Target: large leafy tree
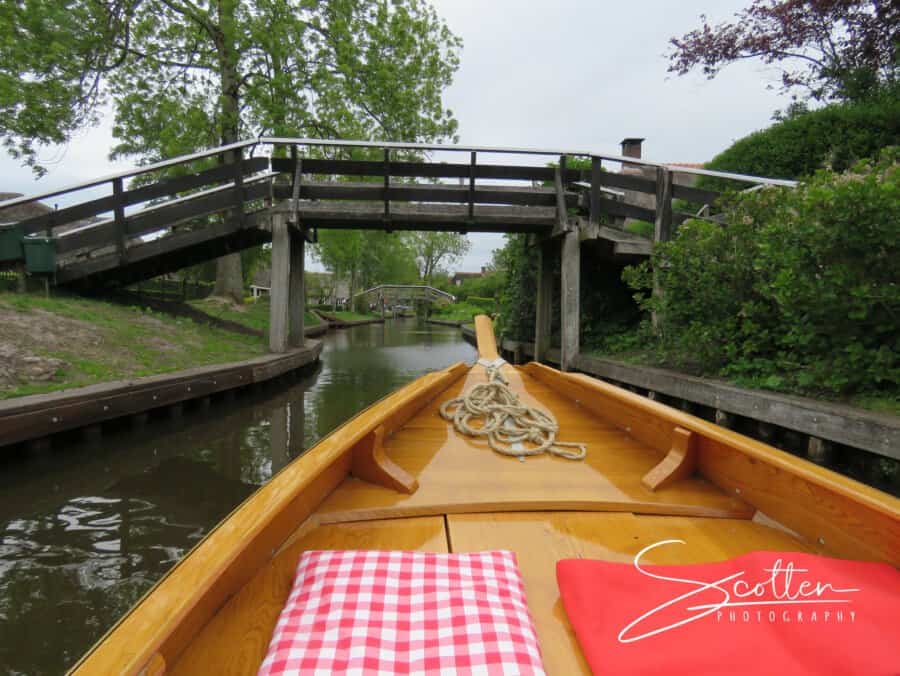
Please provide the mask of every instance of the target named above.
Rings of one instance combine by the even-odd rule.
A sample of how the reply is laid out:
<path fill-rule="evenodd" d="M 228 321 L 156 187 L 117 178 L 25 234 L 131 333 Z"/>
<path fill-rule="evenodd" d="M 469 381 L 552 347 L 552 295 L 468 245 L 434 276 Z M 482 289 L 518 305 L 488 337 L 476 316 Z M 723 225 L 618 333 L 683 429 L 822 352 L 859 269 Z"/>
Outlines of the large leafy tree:
<path fill-rule="evenodd" d="M 466 236 L 449 232 L 423 232 L 411 232 L 410 243 L 414 253 L 421 280 L 426 284 L 431 284 L 434 275 L 441 266 L 451 265 L 459 260 L 469 251 L 471 244 Z"/>
<path fill-rule="evenodd" d="M 459 41 L 425 0 L 72 0 L 16 0 L 0 3 L 0 134 L 9 153 L 41 172 L 36 153 L 41 145 L 66 143 L 78 129 L 96 122 L 103 103 L 110 102 L 115 110 L 113 156 L 134 156 L 144 163 L 257 134 L 433 141 L 454 136 L 457 124 L 440 99 L 458 64 Z M 232 282 L 219 289 L 233 294 L 240 285 L 240 265 L 235 255 L 220 260 L 219 281 Z"/>
<path fill-rule="evenodd" d="M 715 77 L 724 66 L 743 59 L 760 59 L 765 63 L 782 65 L 782 83 L 785 89 L 799 91 L 816 100 L 861 100 L 882 89 L 896 86 L 900 64 L 900 4 L 890 0 L 754 0 L 749 7 L 736 14 L 735 21 L 712 24 L 702 15 L 702 26 L 678 38 L 672 38 L 669 71 L 682 75 L 698 67 L 710 78 Z"/>

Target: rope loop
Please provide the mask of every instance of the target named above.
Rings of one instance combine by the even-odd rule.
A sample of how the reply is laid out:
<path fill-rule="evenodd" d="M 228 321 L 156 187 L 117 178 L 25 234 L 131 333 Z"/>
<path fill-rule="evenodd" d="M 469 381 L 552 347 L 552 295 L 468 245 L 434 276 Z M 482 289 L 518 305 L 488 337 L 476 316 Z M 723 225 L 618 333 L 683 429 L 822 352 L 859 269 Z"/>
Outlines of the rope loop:
<path fill-rule="evenodd" d="M 545 452 L 570 460 L 583 460 L 586 456 L 586 445 L 582 443 L 556 441 L 559 425 L 551 413 L 523 405 L 516 394 L 509 387 L 509 382 L 501 372 L 502 360 L 485 364 L 488 382 L 476 384 L 461 396 L 444 402 L 439 409 L 440 416 L 453 424 L 456 431 L 471 437 L 485 437 L 489 445 L 495 452 L 524 460 L 526 456 L 535 456 Z"/>

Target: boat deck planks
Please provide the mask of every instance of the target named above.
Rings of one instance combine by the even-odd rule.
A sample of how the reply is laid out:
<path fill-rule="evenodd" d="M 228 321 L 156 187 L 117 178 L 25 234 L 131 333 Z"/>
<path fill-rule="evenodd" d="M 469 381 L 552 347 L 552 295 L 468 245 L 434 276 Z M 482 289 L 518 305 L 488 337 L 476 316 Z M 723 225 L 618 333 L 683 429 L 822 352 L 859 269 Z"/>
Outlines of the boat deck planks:
<path fill-rule="evenodd" d="M 454 552 L 505 549 L 515 552 L 524 581 L 527 599 L 537 631 L 547 674 L 590 674 L 560 599 L 556 578 L 556 561 L 567 558 L 590 558 L 629 563 L 641 549 L 662 539 L 682 539 L 687 545 L 651 551 L 642 561 L 659 564 L 714 562 L 756 550 L 812 551 L 785 532 L 747 520 L 662 516 L 641 516 L 623 513 L 561 512 L 511 513 L 449 515 L 448 530 Z M 623 618 L 623 625 L 632 618 Z"/>
<path fill-rule="evenodd" d="M 441 516 L 341 524 L 323 525 L 303 533 L 281 551 L 230 599 L 196 637 L 169 672 L 174 675 L 206 673 L 224 676 L 231 674 L 255 674 L 264 658 L 279 615 L 288 597 L 299 558 L 302 551 L 363 549 L 378 550 L 405 550 L 448 553 L 448 546 L 444 520 Z"/>
<path fill-rule="evenodd" d="M 754 511 L 738 498 L 729 496 L 702 478 L 694 477 L 653 493 L 641 484 L 641 477 L 660 461 L 663 454 L 640 443 L 623 431 L 604 422 L 522 371 L 504 365 L 505 375 L 526 405 L 543 406 L 555 415 L 562 429 L 561 439 L 588 443 L 588 458 L 581 463 L 546 455 L 529 458 L 524 462 L 495 453 L 485 443 L 459 434 L 437 414 L 440 404 L 486 379 L 484 367 L 475 365 L 463 381 L 453 386 L 412 418 L 383 446 L 389 458 L 417 479 L 420 487 L 411 496 L 349 477 L 320 507 L 318 514 L 323 523 L 375 518 L 500 510 L 567 509 L 601 510 L 722 517 L 750 518 Z"/>

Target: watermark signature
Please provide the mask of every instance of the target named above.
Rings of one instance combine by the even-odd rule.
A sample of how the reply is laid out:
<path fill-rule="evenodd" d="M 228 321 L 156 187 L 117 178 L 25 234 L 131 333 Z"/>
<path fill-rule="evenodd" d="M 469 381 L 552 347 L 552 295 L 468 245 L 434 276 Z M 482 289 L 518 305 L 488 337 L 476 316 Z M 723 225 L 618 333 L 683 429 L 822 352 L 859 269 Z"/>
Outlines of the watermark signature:
<path fill-rule="evenodd" d="M 776 608 L 781 607 L 782 620 L 786 622 L 797 615 L 788 614 L 787 608 L 794 606 L 814 606 L 825 604 L 844 606 L 852 602 L 846 595 L 861 591 L 853 588 L 836 588 L 832 584 L 816 580 L 804 579 L 808 569 L 796 567 L 793 562 L 777 559 L 770 568 L 762 569 L 768 575 L 755 580 L 748 576 L 746 571 L 740 571 L 714 581 L 706 581 L 662 575 L 643 568 L 640 559 L 653 549 L 674 544 L 687 544 L 681 540 L 664 540 L 645 547 L 634 557 L 634 567 L 642 575 L 659 580 L 675 583 L 687 591 L 643 613 L 624 627 L 617 636 L 620 643 L 633 643 L 675 629 L 713 614 L 720 620 L 727 614 L 723 609 L 741 607 L 740 616 L 746 623 L 755 614 L 760 622 L 767 615 L 774 622 Z M 684 616 L 661 626 L 649 627 L 660 622 L 662 612 L 683 604 Z M 708 592 L 717 596 L 719 600 L 689 605 L 690 598 Z M 736 611 L 728 611 L 731 621 L 735 621 Z M 830 611 L 825 611 L 823 620 L 830 621 Z M 749 608 L 766 606 L 766 612 Z M 813 622 L 818 621 L 816 613 L 812 612 Z"/>

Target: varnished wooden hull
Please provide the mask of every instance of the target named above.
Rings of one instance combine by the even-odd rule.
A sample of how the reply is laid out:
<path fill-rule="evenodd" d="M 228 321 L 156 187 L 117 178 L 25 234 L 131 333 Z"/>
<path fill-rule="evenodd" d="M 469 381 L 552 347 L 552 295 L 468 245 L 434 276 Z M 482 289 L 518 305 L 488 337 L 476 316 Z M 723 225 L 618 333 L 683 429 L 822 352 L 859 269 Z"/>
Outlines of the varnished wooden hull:
<path fill-rule="evenodd" d="M 485 444 L 457 434 L 436 412 L 440 403 L 485 380 L 485 367 L 459 364 L 420 379 L 362 412 L 285 468 L 205 538 L 74 669 L 79 674 L 136 673 L 255 673 L 263 657 L 279 612 L 287 596 L 299 553 L 309 549 L 393 549 L 456 552 L 501 548 L 517 552 L 548 674 L 588 673 L 560 602 L 555 577 L 555 561 L 576 556 L 629 562 L 645 546 L 661 539 L 683 539 L 690 547 L 653 552 L 650 563 L 688 563 L 719 560 L 760 549 L 804 551 L 900 564 L 900 500 L 730 431 L 586 376 L 564 373 L 536 364 L 502 369 L 523 401 L 552 411 L 561 425 L 560 439 L 587 442 L 589 455 L 583 463 L 546 456 L 520 461 L 493 453 Z M 479 352 L 489 362 L 497 357 L 489 321 L 479 317 Z M 646 487 L 662 477 L 655 490 Z"/>

